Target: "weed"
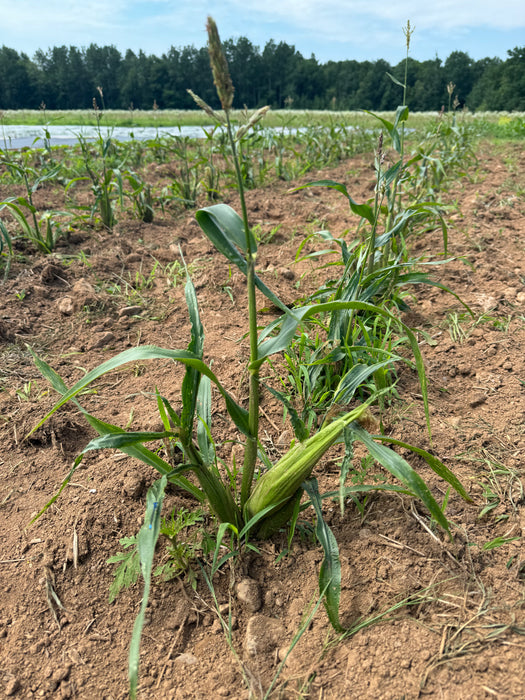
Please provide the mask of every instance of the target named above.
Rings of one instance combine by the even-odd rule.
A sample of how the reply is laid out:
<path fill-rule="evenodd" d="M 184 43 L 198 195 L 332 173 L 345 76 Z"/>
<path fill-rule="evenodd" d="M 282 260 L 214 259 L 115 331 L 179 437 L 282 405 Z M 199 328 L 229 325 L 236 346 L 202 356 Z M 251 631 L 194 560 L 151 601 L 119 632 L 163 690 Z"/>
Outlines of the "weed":
<path fill-rule="evenodd" d="M 154 575 L 160 577 L 165 581 L 181 576 L 186 575 L 192 587 L 196 587 L 196 576 L 192 565 L 203 552 L 203 544 L 206 540 L 201 529 L 194 527 L 204 521 L 203 512 L 200 508 L 190 512 L 183 508 L 172 512 L 170 519 L 163 520 L 160 526 L 160 534 L 166 537 L 169 542 L 165 554 L 166 561 L 155 568 Z M 122 590 L 128 588 L 137 582 L 140 572 L 140 561 L 137 536 L 120 538 L 119 542 L 126 551 L 118 553 L 107 560 L 107 564 L 120 564 L 114 572 L 114 578 L 109 591 L 109 603 L 113 602 Z M 204 554 L 208 553 L 210 547 L 207 543 L 204 547 Z"/>
<path fill-rule="evenodd" d="M 41 390 L 36 382 L 30 381 L 24 383 L 22 387 L 16 390 L 16 394 L 20 402 L 21 401 L 38 401 L 42 398 L 48 395 L 48 390 Z"/>

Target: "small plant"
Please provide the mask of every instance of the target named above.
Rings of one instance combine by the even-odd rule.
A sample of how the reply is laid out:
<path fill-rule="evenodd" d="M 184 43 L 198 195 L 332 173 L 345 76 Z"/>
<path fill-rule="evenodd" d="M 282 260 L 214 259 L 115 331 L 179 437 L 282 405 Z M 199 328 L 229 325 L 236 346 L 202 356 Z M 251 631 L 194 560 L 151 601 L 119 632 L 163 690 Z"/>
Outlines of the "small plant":
<path fill-rule="evenodd" d="M 119 564 L 114 573 L 114 579 L 109 590 L 109 603 L 113 602 L 122 590 L 128 588 L 137 582 L 140 572 L 140 561 L 138 551 L 137 536 L 120 538 L 119 542 L 126 551 L 112 556 L 107 560 L 107 564 Z"/>
<path fill-rule="evenodd" d="M 123 178 L 127 181 L 131 188 L 131 193 L 125 193 L 131 200 L 138 219 L 146 223 L 151 223 L 154 218 L 154 201 L 151 186 L 147 184 L 135 173 L 127 171 L 123 173 Z"/>
<path fill-rule="evenodd" d="M 48 394 L 48 390 L 41 390 L 36 382 L 29 381 L 24 383 L 22 387 L 16 390 L 16 394 L 20 402 L 21 401 L 37 401 Z"/>
<path fill-rule="evenodd" d="M 9 274 L 13 253 L 13 249 L 11 237 L 3 221 L 0 219 L 0 258 L 4 263 L 3 282 L 7 280 Z"/>
<path fill-rule="evenodd" d="M 99 108 L 96 98 L 93 98 L 93 113 L 96 121 L 97 135 L 96 143 L 98 147 L 101 164 L 95 160 L 89 143 L 82 134 L 76 134 L 80 146 L 84 164 L 84 169 L 88 172 L 88 177 L 83 176 L 72 178 L 66 187 L 66 192 L 79 181 L 90 180 L 94 201 L 92 208 L 92 216 L 98 210 L 103 226 L 109 230 L 112 230 L 116 222 L 114 211 L 115 191 L 118 195 L 121 202 L 123 198 L 123 187 L 121 169 L 123 162 L 116 166 L 111 163 L 114 150 L 114 145 L 110 133 L 104 136 L 101 125 L 104 109 L 103 88 L 97 87 L 102 103 L 102 109 Z"/>
<path fill-rule="evenodd" d="M 169 542 L 166 553 L 167 561 L 156 568 L 154 575 L 160 576 L 166 581 L 182 575 L 186 575 L 192 587 L 196 588 L 197 579 L 192 564 L 202 554 L 208 554 L 211 548 L 208 544 L 202 545 L 206 540 L 200 526 L 204 520 L 204 512 L 200 507 L 191 512 L 184 508 L 173 511 L 170 518 L 162 521 L 160 534 L 167 538 Z"/>
<path fill-rule="evenodd" d="M 42 184 L 56 178 L 62 166 L 58 166 L 51 170 L 39 175 L 34 169 L 24 165 L 20 165 L 11 160 L 3 162 L 11 172 L 16 172 L 23 182 L 26 189 L 26 196 L 10 197 L 0 202 L 0 210 L 7 208 L 19 226 L 21 233 L 21 237 L 33 243 L 38 250 L 47 254 L 53 251 L 59 238 L 65 234 L 60 217 L 70 217 L 69 212 L 57 211 L 46 211 L 40 214 L 33 201 L 33 195 Z M 8 241 L 8 234 L 2 222 L 0 240 Z"/>
<path fill-rule="evenodd" d="M 184 575 L 188 577 L 191 587 L 196 588 L 196 576 L 191 564 L 203 551 L 203 544 L 204 534 L 198 529 L 194 529 L 204 521 L 203 512 L 200 508 L 191 512 L 183 508 L 172 512 L 170 519 L 163 520 L 160 526 L 160 533 L 170 542 L 166 548 L 166 561 L 155 569 L 154 575 L 160 577 L 165 581 Z M 125 551 L 118 553 L 107 560 L 107 564 L 120 564 L 114 572 L 114 578 L 109 591 L 109 603 L 113 602 L 122 590 L 128 588 L 136 583 L 139 577 L 141 570 L 137 536 L 120 538 L 119 542 Z"/>

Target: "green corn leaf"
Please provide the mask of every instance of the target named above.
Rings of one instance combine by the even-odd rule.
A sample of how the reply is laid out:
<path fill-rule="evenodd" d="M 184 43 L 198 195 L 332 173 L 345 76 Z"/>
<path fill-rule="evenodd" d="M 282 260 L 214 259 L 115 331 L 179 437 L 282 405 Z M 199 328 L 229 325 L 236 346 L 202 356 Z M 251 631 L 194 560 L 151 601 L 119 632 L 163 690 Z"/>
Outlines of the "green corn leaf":
<path fill-rule="evenodd" d="M 408 106 L 404 105 L 399 105 L 396 110 L 396 113 L 394 121 L 394 126 L 397 127 L 400 122 L 404 122 L 408 120 L 409 114 L 409 110 Z"/>
<path fill-rule="evenodd" d="M 394 283 L 393 287 L 400 287 L 409 284 L 426 284 L 440 289 L 454 296 L 464 307 L 473 319 L 475 315 L 471 308 L 461 299 L 461 297 L 448 287 L 440 282 L 434 280 L 425 273 L 419 272 L 421 273 L 408 273 L 399 275 Z"/>
<path fill-rule="evenodd" d="M 303 485 L 310 499 L 316 513 L 317 520 L 316 527 L 316 535 L 324 551 L 324 557 L 319 574 L 319 590 L 324 592 L 324 604 L 332 627 L 338 632 L 345 631 L 339 620 L 339 608 L 341 585 L 341 569 L 338 545 L 333 533 L 323 518 L 321 497 L 319 493 L 317 480 L 313 478 L 306 481 Z"/>
<path fill-rule="evenodd" d="M 200 502 L 205 502 L 205 497 L 202 491 L 178 472 L 189 470 L 192 465 L 185 466 L 181 469 L 174 469 L 154 452 L 135 442 L 127 445 L 123 439 L 124 444 L 119 444 L 118 449 L 122 452 L 154 468 L 161 474 L 167 476 L 169 482 L 188 492 Z M 33 524 L 58 498 L 70 481 L 83 458 L 85 452 L 95 448 L 89 446 L 101 438 L 95 438 L 76 458 L 72 467 L 56 493 L 32 519 L 29 524 Z M 123 435 L 121 428 L 101 421 L 88 413 L 75 402 L 86 419 L 99 434 L 104 436 L 116 434 Z"/>
<path fill-rule="evenodd" d="M 201 220 L 209 218 L 222 234 L 224 239 L 218 238 L 218 242 L 222 245 L 227 244 L 224 251 L 218 248 L 222 253 L 228 257 L 225 251 L 230 246 L 234 246 L 245 254 L 247 253 L 246 234 L 243 221 L 236 211 L 228 205 L 222 203 L 201 209 L 196 212 L 196 218 L 202 227 Z M 250 230 L 250 245 L 252 253 L 256 253 L 257 249 L 257 243 Z M 214 240 L 210 239 L 214 244 L 218 247 Z M 207 231 L 203 229 L 207 236 Z"/>
<path fill-rule="evenodd" d="M 187 435 L 191 435 L 193 431 L 194 418 L 199 386 L 201 379 L 201 373 L 195 368 L 191 366 L 186 366 L 186 370 L 181 389 L 182 402 L 181 423 L 183 429 Z M 200 317 L 196 293 L 194 286 L 190 278 L 186 267 L 186 277 L 185 294 L 191 325 L 191 338 L 187 349 L 202 360 L 203 355 L 204 337 L 204 332 Z"/>
<path fill-rule="evenodd" d="M 349 472 L 352 467 L 352 462 L 354 455 L 352 435 L 351 434 L 351 429 L 345 428 L 343 435 L 345 446 L 345 454 L 340 468 L 339 481 L 339 488 L 338 492 L 339 496 L 339 502 L 341 517 L 344 516 L 345 505 L 344 501 L 345 497 L 345 483 Z"/>
<path fill-rule="evenodd" d="M 213 381 L 224 398 L 228 412 L 238 429 L 247 436 L 251 436 L 248 420 L 248 412 L 238 404 L 234 400 L 224 388 L 216 376 L 211 370 L 199 357 L 188 351 L 166 349 L 155 346 L 140 346 L 126 350 L 103 363 L 89 372 L 63 395 L 61 399 L 51 410 L 31 431 L 27 437 L 37 430 L 41 425 L 63 405 L 75 397 L 91 383 L 105 374 L 129 362 L 135 362 L 150 359 L 170 359 L 195 368 L 199 372 Z"/>
<path fill-rule="evenodd" d="M 122 452 L 154 468 L 162 475 L 167 475 L 169 482 L 175 485 L 191 494 L 200 502 L 204 502 L 205 498 L 201 490 L 190 481 L 178 473 L 169 463 L 164 460 L 155 452 L 149 450 L 141 444 L 135 443 L 129 445 L 121 444 L 118 449 Z M 93 428 L 101 435 L 122 433 L 122 429 L 111 424 L 103 422 L 81 409 L 84 416 Z M 86 450 L 86 448 L 80 456 L 81 458 Z"/>
<path fill-rule="evenodd" d="M 332 403 L 348 404 L 354 395 L 356 390 L 360 386 L 375 372 L 380 369 L 386 367 L 396 360 L 401 359 L 396 356 L 391 356 L 386 360 L 370 364 L 358 364 L 351 368 L 341 379 L 334 393 L 334 397 Z"/>
<path fill-rule="evenodd" d="M 403 167 L 403 162 L 401 158 L 400 160 L 393 165 L 385 171 L 380 173 L 380 181 L 385 184 L 387 188 L 398 176 Z"/>
<path fill-rule="evenodd" d="M 259 343 L 258 354 L 258 361 L 252 365 L 261 366 L 269 355 L 283 351 L 291 343 L 296 333 L 297 327 L 308 318 L 316 314 L 330 313 L 346 309 L 354 309 L 368 312 L 375 315 L 379 315 L 391 320 L 401 327 L 407 335 L 414 357 L 423 398 L 426 421 L 429 434 L 431 437 L 430 416 L 428 402 L 427 380 L 422 355 L 416 337 L 409 327 L 402 323 L 397 317 L 380 307 L 368 303 L 355 301 L 350 302 L 335 301 L 314 305 L 310 305 L 291 310 L 281 318 L 281 328 L 278 334 Z"/>
<path fill-rule="evenodd" d="M 376 442 L 370 434 L 354 422 L 351 427 L 355 437 L 363 443 L 371 455 L 403 484 L 418 498 L 423 502 L 433 517 L 450 536 L 450 525 L 425 482 L 403 458 L 395 452 Z"/>
<path fill-rule="evenodd" d="M 393 83 L 405 89 L 405 84 L 401 82 L 390 73 L 386 71 L 386 75 L 391 79 Z"/>
<path fill-rule="evenodd" d="M 407 120 L 409 115 L 408 107 L 404 106 L 398 106 L 395 117 L 394 123 L 387 120 L 368 110 L 363 110 L 364 112 L 369 114 L 381 122 L 391 138 L 394 149 L 399 153 L 401 152 L 401 137 L 397 127 L 399 123 Z"/>
<path fill-rule="evenodd" d="M 203 232 L 214 245 L 231 263 L 236 265 L 245 275 L 247 270 L 247 263 L 240 251 L 246 252 L 246 240 L 244 226 L 242 220 L 232 208 L 225 204 L 220 204 L 198 210 L 195 216 Z M 255 285 L 273 304 L 283 311 L 287 310 L 286 306 L 262 281 L 259 277 L 255 274 Z M 255 240 L 250 231 L 252 251 L 255 255 L 256 247 Z"/>
<path fill-rule="evenodd" d="M 369 223 L 374 224 L 375 218 L 373 209 L 369 205 L 356 203 L 348 192 L 345 185 L 332 180 L 318 180 L 299 187 L 292 189 L 291 192 L 299 191 L 299 190 L 312 187 L 326 187 L 340 192 L 348 199 L 351 210 L 356 215 L 366 219 Z"/>
<path fill-rule="evenodd" d="M 134 624 L 129 652 L 128 670 L 130 690 L 130 695 L 133 700 L 136 698 L 138 682 L 140 642 L 146 608 L 148 603 L 152 569 L 155 550 L 160 531 L 161 515 L 161 509 L 167 483 L 167 479 L 164 475 L 160 480 L 156 481 L 148 490 L 146 498 L 146 510 L 145 521 L 138 534 L 138 549 L 142 574 L 144 579 L 144 590 L 139 613 Z"/>
<path fill-rule="evenodd" d="M 172 425 L 180 428 L 181 424 L 180 417 L 175 411 L 168 400 L 159 393 L 157 387 L 156 389 L 157 403 L 163 424 L 166 430 L 170 430 L 170 419 L 172 424 Z"/>
<path fill-rule="evenodd" d="M 197 426 L 197 442 L 199 447 L 199 451 L 206 465 L 210 465 L 214 463 L 215 459 L 215 450 L 210 430 L 211 429 L 212 417 L 211 402 L 212 398 L 211 393 L 211 384 L 208 378 L 204 377 L 200 384 L 197 399 L 197 412 L 199 419 Z"/>
<path fill-rule="evenodd" d="M 382 442 L 396 445 L 409 450 L 422 457 L 433 470 L 437 474 L 443 479 L 448 482 L 463 499 L 468 502 L 473 502 L 473 500 L 468 494 L 459 480 L 448 467 L 432 454 L 422 449 L 402 441 L 391 438 L 387 436 L 375 435 L 373 440 L 378 440 Z"/>
<path fill-rule="evenodd" d="M 91 440 L 88 444 L 82 451 L 84 454 L 89 451 L 103 449 L 120 449 L 127 446 L 163 439 L 174 435 L 171 431 L 155 432 L 134 432 L 118 431 L 120 432 L 108 433 L 100 436 Z"/>

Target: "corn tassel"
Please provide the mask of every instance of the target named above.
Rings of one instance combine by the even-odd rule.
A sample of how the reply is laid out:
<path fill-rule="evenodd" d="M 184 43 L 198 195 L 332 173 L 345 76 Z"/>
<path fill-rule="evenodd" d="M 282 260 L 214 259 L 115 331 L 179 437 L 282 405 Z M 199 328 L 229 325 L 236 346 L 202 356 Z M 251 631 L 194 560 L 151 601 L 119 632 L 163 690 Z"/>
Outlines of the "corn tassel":
<path fill-rule="evenodd" d="M 249 520 L 261 511 L 275 503 L 275 507 L 268 512 L 268 517 L 282 507 L 284 503 L 294 496 L 303 481 L 308 478 L 317 463 L 341 435 L 345 428 L 353 421 L 359 419 L 368 408 L 365 403 L 352 411 L 334 420 L 304 442 L 292 447 L 274 466 L 259 479 L 245 507 L 245 519 Z"/>

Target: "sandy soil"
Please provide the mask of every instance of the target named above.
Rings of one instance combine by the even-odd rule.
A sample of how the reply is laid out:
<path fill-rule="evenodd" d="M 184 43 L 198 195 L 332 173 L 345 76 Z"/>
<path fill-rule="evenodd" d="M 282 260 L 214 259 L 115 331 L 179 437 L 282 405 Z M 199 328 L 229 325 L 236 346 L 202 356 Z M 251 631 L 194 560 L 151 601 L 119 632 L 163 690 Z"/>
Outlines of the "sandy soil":
<path fill-rule="evenodd" d="M 342 638 L 332 631 L 322 605 L 284 665 L 271 694 L 276 698 L 446 699 L 525 698 L 525 493 L 525 213 L 524 190 L 525 154 L 522 144 L 481 145 L 478 165 L 442 193 L 450 226 L 450 254 L 456 259 L 435 271 L 477 314 L 470 321 L 455 298 L 433 287 L 419 287 L 403 321 L 426 333 L 420 335 L 428 375 L 434 452 L 458 475 L 475 501 L 471 506 L 452 493 L 447 512 L 454 525 L 454 542 L 429 527 L 425 512 L 407 497 L 385 493 L 371 496 L 362 515 L 351 503 L 341 519 L 337 504 L 326 503 L 326 515 L 339 542 L 343 571 L 341 616 L 350 633 Z M 185 348 L 190 336 L 178 255 L 180 245 L 196 286 L 206 335 L 206 357 L 226 387 L 240 400 L 245 400 L 246 312 L 241 273 L 233 272 L 200 232 L 191 212 L 160 213 L 150 225 L 122 215 L 114 232 L 80 231 L 49 257 L 23 252 L 0 291 L 0 516 L 3 532 L 0 555 L 0 686 L 7 697 L 114 699 L 127 697 L 127 656 L 132 627 L 143 592 L 139 583 L 107 602 L 115 566 L 106 560 L 122 549 L 118 539 L 135 535 L 143 521 L 146 490 L 156 478 L 152 469 L 109 451 L 89 454 L 60 498 L 31 528 L 28 523 L 56 491 L 76 456 L 94 434 L 72 407 L 65 407 L 27 441 L 23 438 L 57 400 L 35 367 L 26 346 L 30 345 L 71 385 L 87 371 L 122 350 L 140 344 Z M 186 577 L 153 584 L 141 653 L 141 698 L 260 698 L 266 693 L 293 638 L 318 598 L 317 575 L 323 552 L 304 527 L 289 556 L 277 557 L 287 543 L 284 533 L 261 545 L 260 555 L 248 552 L 218 573 L 214 582 L 223 615 L 231 608 L 233 652 L 228 646 L 208 589 L 196 565 L 196 591 Z M 322 275 L 313 264 L 293 264 L 296 249 L 307 234 L 323 226 L 339 236 L 356 226 L 339 194 L 315 189 L 288 194 L 289 182 L 248 193 L 249 217 L 265 234 L 280 226 L 268 244 L 261 246 L 258 264 L 261 277 L 288 303 L 319 285 Z M 95 393 L 83 397 L 84 406 L 101 418 L 137 429 L 155 429 L 160 424 L 150 393 L 156 386 L 176 404 L 183 370 L 165 361 L 126 367 L 97 381 Z M 398 398 L 382 416 L 386 434 L 429 448 L 417 378 L 407 366 L 399 371 Z M 344 181 L 357 202 L 369 197 L 374 179 L 370 155 L 340 165 L 322 176 Z M 270 396 L 264 396 L 261 435 L 276 456 L 284 447 L 282 410 Z M 428 232 L 411 242 L 414 255 L 442 247 L 440 232 Z M 329 456 L 315 470 L 322 484 L 337 486 L 337 468 Z M 445 486 L 424 464 L 410 458 L 441 501 Z M 219 399 L 213 416 L 219 442 L 232 439 Z M 195 507 L 191 499 L 173 488 L 166 497 L 166 510 Z M 41 205 L 57 196 L 52 187 L 36 192 Z M 165 542 L 159 543 L 158 562 L 165 561 Z M 220 449 L 227 458 L 235 448 L 228 442 Z M 1 198 L 13 193 L 3 185 Z"/>

